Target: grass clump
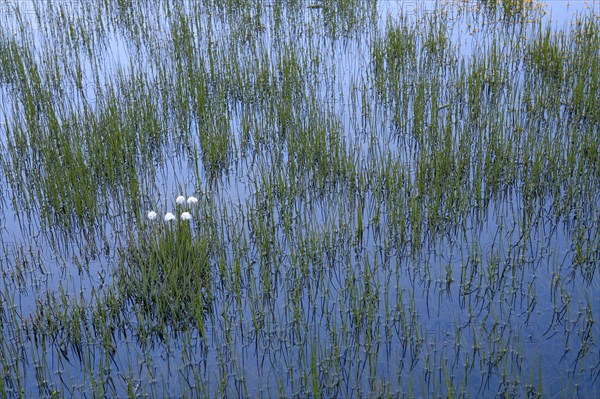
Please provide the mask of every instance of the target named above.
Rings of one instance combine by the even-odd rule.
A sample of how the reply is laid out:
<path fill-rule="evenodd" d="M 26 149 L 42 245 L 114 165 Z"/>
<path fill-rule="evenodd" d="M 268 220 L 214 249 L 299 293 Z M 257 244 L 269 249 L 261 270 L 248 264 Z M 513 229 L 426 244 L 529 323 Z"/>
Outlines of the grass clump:
<path fill-rule="evenodd" d="M 143 316 L 145 321 L 150 323 L 159 334 L 163 332 L 165 327 L 171 327 L 176 331 L 184 331 L 193 326 L 198 327 L 202 325 L 202 319 L 209 308 L 211 300 L 210 257 L 211 250 L 210 237 L 200 235 L 195 237 L 188 221 L 171 221 L 172 226 L 164 226 L 159 230 L 141 232 L 137 240 L 132 240 L 131 244 L 123 255 L 119 275 L 118 287 L 122 295 L 129 299 L 135 313 Z"/>

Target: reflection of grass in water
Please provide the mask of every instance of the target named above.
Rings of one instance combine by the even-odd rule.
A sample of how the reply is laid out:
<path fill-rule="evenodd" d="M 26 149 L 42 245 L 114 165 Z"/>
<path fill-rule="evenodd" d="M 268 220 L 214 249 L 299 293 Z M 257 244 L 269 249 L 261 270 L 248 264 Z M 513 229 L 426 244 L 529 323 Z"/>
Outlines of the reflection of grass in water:
<path fill-rule="evenodd" d="M 493 19 L 501 18 L 507 22 L 530 22 L 539 21 L 545 13 L 546 4 L 542 1 L 536 0 L 463 0 L 459 1 L 455 0 L 442 0 L 445 8 L 458 7 L 462 10 L 473 13 L 481 13 Z"/>
<path fill-rule="evenodd" d="M 189 221 L 170 221 L 169 225 L 143 232 L 137 241 L 133 241 L 124 256 L 119 276 L 118 287 L 123 296 L 129 299 L 136 313 L 141 312 L 148 322 L 152 321 L 160 332 L 166 332 L 165 327 L 171 327 L 176 331 L 186 330 L 192 326 L 202 329 L 203 321 L 211 300 L 210 271 L 210 238 L 202 235 L 194 236 Z"/>
<path fill-rule="evenodd" d="M 25 249 L 2 265 L 9 316 L 1 321 L 16 343 L 3 339 L 2 345 L 11 355 L 26 346 L 46 364 L 44 344 L 62 360 L 70 342 L 92 379 L 113 378 L 116 373 L 89 366 L 104 361 L 95 349 L 98 341 L 131 369 L 128 384 L 144 378 L 137 362 L 150 369 L 163 367 L 162 362 L 135 354 L 147 337 L 162 338 L 179 331 L 203 336 L 216 367 L 208 377 L 190 360 L 169 371 L 169 378 L 191 366 L 195 384 L 223 396 L 252 376 L 244 367 L 247 359 L 260 358 L 283 394 L 396 395 L 408 379 L 409 393 L 451 396 L 471 393 L 516 395 L 547 393 L 547 359 L 531 359 L 519 331 L 512 327 L 524 311 L 530 323 L 547 320 L 537 316 L 544 300 L 545 262 L 553 262 L 551 317 L 543 328 L 556 336 L 552 345 L 570 347 L 563 360 L 588 365 L 595 361 L 596 297 L 582 301 L 574 285 L 582 281 L 597 289 L 598 242 L 596 205 L 598 166 L 598 25 L 594 19 L 580 19 L 568 34 L 521 26 L 515 17 L 486 37 L 463 58 L 445 17 L 425 16 L 421 25 L 389 20 L 384 30 L 364 29 L 376 2 L 336 1 L 317 2 L 312 8 L 277 1 L 265 8 L 262 2 L 197 3 L 194 12 L 178 5 L 158 17 L 150 4 L 106 2 L 94 12 L 87 4 L 77 35 L 89 37 L 89 55 L 99 51 L 93 20 L 125 33 L 139 59 L 114 73 L 100 70 L 99 63 L 86 64 L 85 55 L 59 36 L 38 61 L 27 51 L 29 42 L 2 37 L 0 78 L 14 86 L 13 120 L 7 120 L 6 148 L 2 148 L 2 166 L 16 207 L 31 208 L 52 229 L 56 220 L 71 232 L 81 224 L 115 229 L 143 219 L 142 201 L 155 201 L 157 180 L 163 177 L 166 191 L 172 183 L 164 170 L 177 175 L 175 184 L 209 184 L 222 206 L 205 209 L 200 227 L 192 207 L 192 221 L 155 219 L 128 237 L 124 231 L 93 230 L 79 236 L 94 249 L 61 260 L 62 271 L 94 258 L 103 242 L 107 253 L 100 275 L 115 277 L 110 288 L 93 284 L 92 306 L 69 285 L 56 296 L 52 286 L 36 288 L 34 347 L 19 336 L 18 288 L 28 287 L 36 263 Z M 67 75 L 82 83 L 81 70 L 92 68 L 93 88 L 52 101 L 52 95 L 68 86 Z M 527 7 L 527 0 L 478 2 L 496 8 L 491 18 Z M 442 322 L 458 322 L 443 342 L 427 332 L 437 311 Z M 569 220 L 566 255 L 549 247 L 561 220 Z M 253 194 L 236 198 L 227 176 L 249 186 Z M 346 53 L 364 49 L 365 63 L 335 56 L 342 44 Z M 115 341 L 112 322 L 125 334 L 141 337 L 140 341 Z M 20 372 L 4 357 L 1 364 L 9 381 Z M 478 231 L 486 228 L 496 235 L 490 248 Z M 193 353 L 194 347 L 183 338 L 172 345 Z M 440 294 L 437 305 L 421 304 L 432 292 Z M 38 380 L 59 382 L 50 367 Z M 488 203 L 502 207 L 488 223 Z M 242 392 L 258 393 L 251 380 Z M 550 223 L 550 238 L 538 231 Z M 98 101 L 82 100 L 92 90 Z"/>

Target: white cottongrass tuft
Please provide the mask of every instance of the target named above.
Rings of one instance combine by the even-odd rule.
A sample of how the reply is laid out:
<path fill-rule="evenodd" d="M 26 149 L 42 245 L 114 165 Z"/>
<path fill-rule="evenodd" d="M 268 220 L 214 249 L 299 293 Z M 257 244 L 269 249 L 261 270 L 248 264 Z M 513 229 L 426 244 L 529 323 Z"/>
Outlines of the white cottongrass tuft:
<path fill-rule="evenodd" d="M 151 212 L 148 212 L 147 217 L 149 220 L 155 220 L 157 216 L 157 213 L 153 211 L 149 211 Z"/>
<path fill-rule="evenodd" d="M 187 200 L 188 205 L 192 205 L 197 203 L 198 201 L 198 199 L 196 197 L 192 196 L 190 196 Z"/>
<path fill-rule="evenodd" d="M 176 203 L 180 205 L 183 205 L 185 202 L 185 197 L 181 195 L 176 198 Z"/>
<path fill-rule="evenodd" d="M 181 219 L 184 220 L 191 220 L 192 217 L 190 213 L 188 212 L 183 212 L 181 215 Z"/>
<path fill-rule="evenodd" d="M 167 212 L 164 217 L 164 221 L 168 222 L 175 219 L 175 215 L 170 212 Z"/>

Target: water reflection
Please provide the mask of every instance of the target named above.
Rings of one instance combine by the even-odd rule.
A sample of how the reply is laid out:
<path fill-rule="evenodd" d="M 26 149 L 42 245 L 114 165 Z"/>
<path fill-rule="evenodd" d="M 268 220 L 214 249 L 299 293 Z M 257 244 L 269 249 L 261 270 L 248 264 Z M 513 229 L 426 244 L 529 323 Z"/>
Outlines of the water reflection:
<path fill-rule="evenodd" d="M 598 241 L 597 136 L 598 119 L 586 84 L 555 78 L 577 68 L 552 54 L 565 50 L 556 43 L 533 40 L 540 19 L 545 23 L 566 4 L 553 3 L 549 9 L 532 2 L 395 2 L 253 3 L 234 6 L 209 2 L 170 2 L 166 7 L 118 2 L 99 5 L 60 3 L 6 3 L 0 46 L 6 50 L 2 59 L 2 139 L 2 261 L 3 395 L 84 396 L 385 396 L 594 395 L 600 371 L 595 343 L 599 313 Z M 597 33 L 597 15 L 588 14 L 580 33 L 591 41 Z M 559 74 L 543 62 L 556 59 L 566 68 Z M 598 66 L 593 54 L 573 62 Z M 162 216 L 176 208 L 177 218 L 166 223 Z M 147 220 L 148 210 L 156 210 L 155 220 Z"/>

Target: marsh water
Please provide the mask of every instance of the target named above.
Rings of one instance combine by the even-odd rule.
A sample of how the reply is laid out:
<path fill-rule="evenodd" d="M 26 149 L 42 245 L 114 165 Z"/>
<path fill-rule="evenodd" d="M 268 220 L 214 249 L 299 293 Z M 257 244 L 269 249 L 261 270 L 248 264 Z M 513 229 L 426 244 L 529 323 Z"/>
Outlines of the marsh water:
<path fill-rule="evenodd" d="M 295 0 L 32 1 L 0 0 L 0 329 L 0 397 L 600 397 L 600 270 L 600 157 L 600 2 L 530 0 L 413 1 Z"/>

